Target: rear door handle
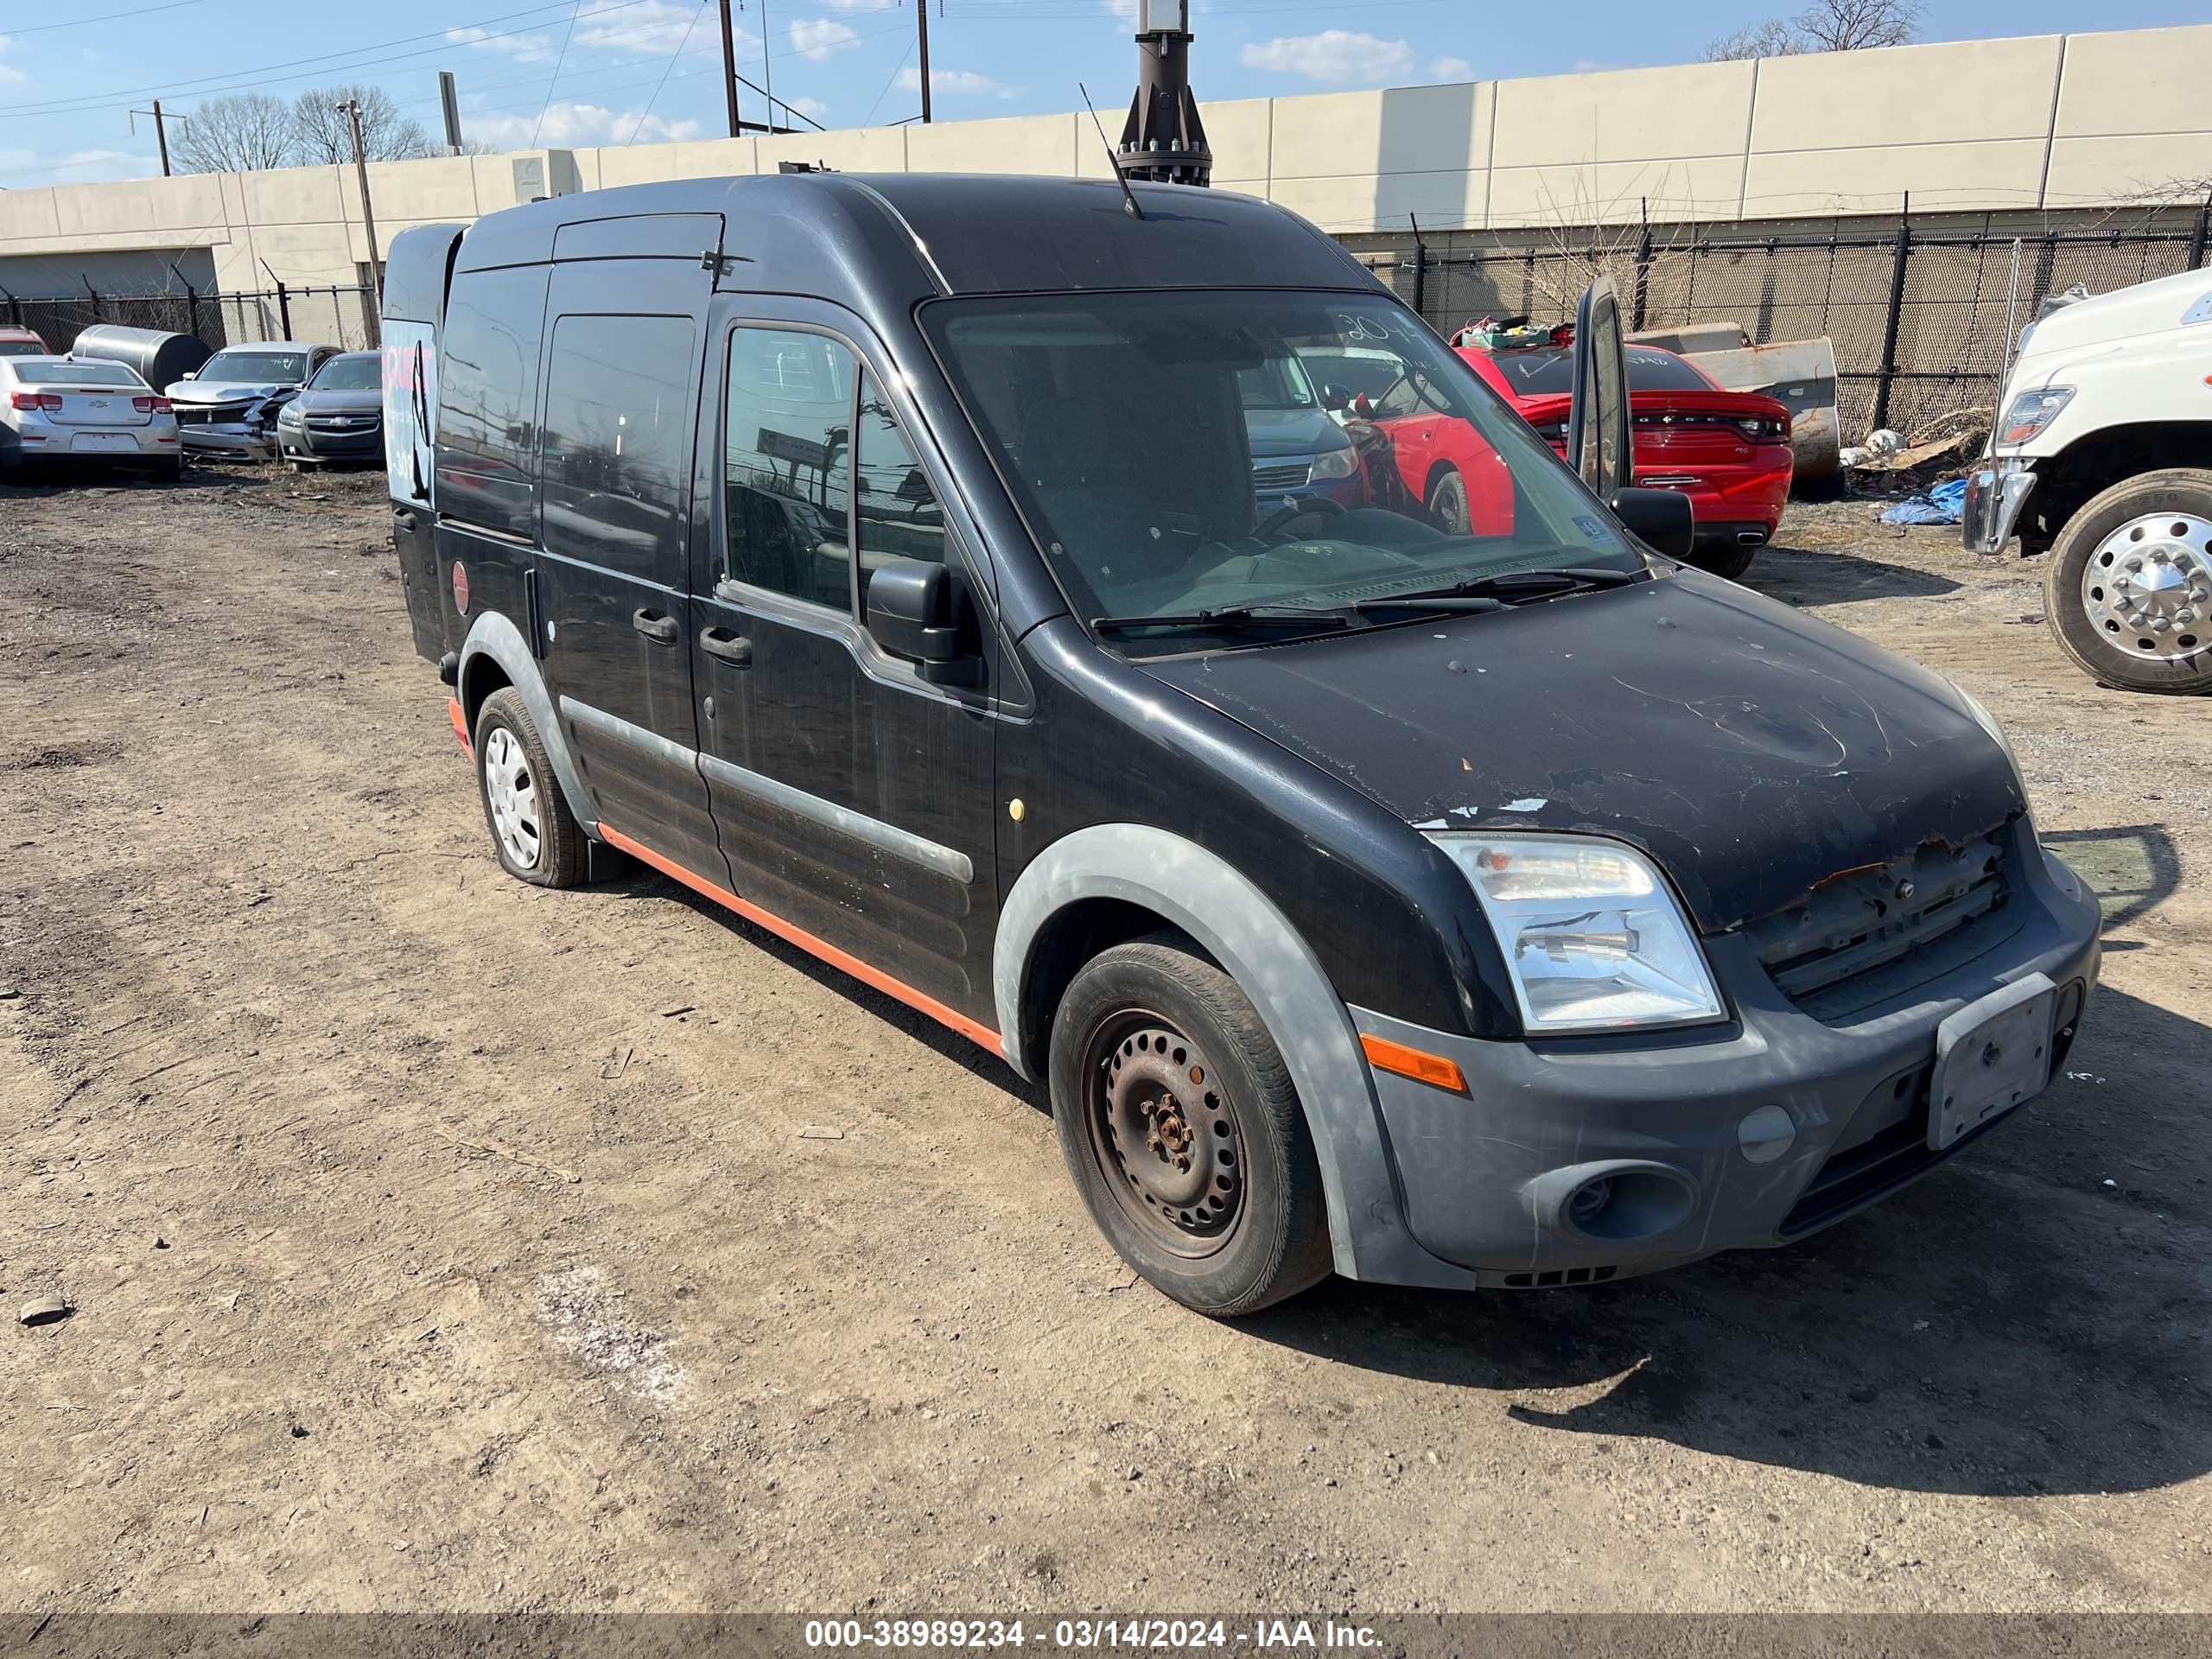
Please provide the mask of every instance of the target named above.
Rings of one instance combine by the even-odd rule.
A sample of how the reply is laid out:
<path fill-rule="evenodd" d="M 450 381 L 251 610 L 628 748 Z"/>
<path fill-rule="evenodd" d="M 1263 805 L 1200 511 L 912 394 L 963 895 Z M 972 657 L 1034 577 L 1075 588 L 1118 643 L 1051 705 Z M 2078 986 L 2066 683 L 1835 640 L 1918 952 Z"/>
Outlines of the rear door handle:
<path fill-rule="evenodd" d="M 416 525 L 417 520 L 416 513 L 411 510 L 395 507 L 392 511 L 393 520 L 399 527 L 412 531 Z"/>
<path fill-rule="evenodd" d="M 702 630 L 700 636 L 700 646 L 706 653 L 737 668 L 750 669 L 753 660 L 753 646 L 750 639 L 721 626 L 710 626 Z"/>
<path fill-rule="evenodd" d="M 633 613 L 632 622 L 636 631 L 659 645 L 673 645 L 678 638 L 678 625 L 673 618 L 654 611 L 641 608 Z"/>

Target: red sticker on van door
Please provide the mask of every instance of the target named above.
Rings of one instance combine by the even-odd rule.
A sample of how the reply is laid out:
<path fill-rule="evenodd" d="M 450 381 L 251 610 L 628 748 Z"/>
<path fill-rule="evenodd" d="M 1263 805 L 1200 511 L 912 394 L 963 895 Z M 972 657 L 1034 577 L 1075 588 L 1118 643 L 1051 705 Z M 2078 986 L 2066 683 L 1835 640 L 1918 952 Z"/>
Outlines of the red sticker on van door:
<path fill-rule="evenodd" d="M 459 613 L 465 615 L 469 608 L 469 585 L 465 566 L 461 561 L 455 561 L 453 565 L 451 583 L 454 599 Z"/>

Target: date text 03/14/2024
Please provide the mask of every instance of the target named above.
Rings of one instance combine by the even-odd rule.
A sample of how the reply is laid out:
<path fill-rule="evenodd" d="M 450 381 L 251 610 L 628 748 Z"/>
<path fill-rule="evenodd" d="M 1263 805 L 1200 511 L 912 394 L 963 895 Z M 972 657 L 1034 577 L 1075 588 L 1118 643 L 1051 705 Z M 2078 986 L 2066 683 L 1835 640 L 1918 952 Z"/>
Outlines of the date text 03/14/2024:
<path fill-rule="evenodd" d="M 989 1649 L 1036 1645 L 1066 1649 L 1365 1649 L 1380 1645 L 1380 1639 L 1370 1626 L 1297 1618 L 1262 1619 L 1235 1626 L 1222 1619 L 1058 1619 L 1048 1626 L 1041 1621 L 936 1618 L 932 1619 L 817 1619 L 806 1621 L 803 1637 L 809 1649 Z"/>

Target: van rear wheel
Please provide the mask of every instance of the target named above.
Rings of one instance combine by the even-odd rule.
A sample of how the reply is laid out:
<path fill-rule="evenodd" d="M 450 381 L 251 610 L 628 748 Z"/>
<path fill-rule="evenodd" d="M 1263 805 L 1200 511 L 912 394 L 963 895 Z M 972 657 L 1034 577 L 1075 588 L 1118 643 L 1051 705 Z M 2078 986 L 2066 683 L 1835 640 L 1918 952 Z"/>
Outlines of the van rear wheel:
<path fill-rule="evenodd" d="M 1165 1294 L 1197 1311 L 1223 1319 L 1252 1313 L 1310 1287 L 1328 1274 L 1332 1263 L 1321 1179 L 1305 1116 L 1280 1053 L 1252 1005 L 1228 975 L 1173 943 L 1152 939 L 1112 948 L 1084 965 L 1070 985 L 1053 1020 L 1049 1065 L 1052 1108 L 1063 1154 L 1092 1217 L 1124 1261 Z"/>
<path fill-rule="evenodd" d="M 543 744 L 520 693 L 504 686 L 486 697 L 476 717 L 474 743 L 480 792 L 496 855 L 504 869 L 521 880 L 549 888 L 581 886 L 588 866 L 586 836 L 566 804 Z"/>
<path fill-rule="evenodd" d="M 2045 571 L 2046 611 L 2054 636 L 2067 656 L 2096 681 L 2122 690 L 2167 695 L 2212 694 L 2212 470 L 2175 468 L 2145 474 L 2111 486 L 2089 500 L 2066 522 L 2053 546 Z"/>

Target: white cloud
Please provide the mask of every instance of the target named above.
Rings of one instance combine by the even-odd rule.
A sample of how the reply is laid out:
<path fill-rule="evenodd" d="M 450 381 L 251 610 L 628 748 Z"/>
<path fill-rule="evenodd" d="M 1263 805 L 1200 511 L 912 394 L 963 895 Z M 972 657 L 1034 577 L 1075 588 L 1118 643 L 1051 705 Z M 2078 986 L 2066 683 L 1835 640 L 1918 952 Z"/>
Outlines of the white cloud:
<path fill-rule="evenodd" d="M 666 58 L 682 48 L 690 54 L 720 51 L 719 27 L 711 17 L 702 17 L 700 5 L 672 3 L 672 0 L 587 0 L 579 16 L 571 49 L 581 48 Z"/>
<path fill-rule="evenodd" d="M 587 102 L 557 101 L 546 105 L 542 119 L 527 114 L 479 114 L 470 118 L 467 136 L 501 149 L 529 147 L 534 143 L 540 147 L 594 147 L 634 142 L 650 143 L 686 140 L 700 137 L 700 122 L 692 119 L 671 120 L 649 114 L 640 122 L 639 111 L 618 111 Z"/>
<path fill-rule="evenodd" d="M 987 75 L 971 72 L 933 67 L 931 73 L 931 86 L 933 95 L 969 96 L 1011 99 L 1021 97 L 1023 89 L 1002 83 Z M 899 70 L 895 84 L 905 92 L 918 92 L 921 85 L 918 69 L 910 67 Z"/>
<path fill-rule="evenodd" d="M 791 46 L 803 56 L 814 60 L 825 59 L 838 52 L 859 46 L 861 38 L 857 32 L 846 25 L 830 19 L 795 20 L 788 26 Z"/>
<path fill-rule="evenodd" d="M 891 10 L 897 0 L 823 0 L 833 10 L 859 12 L 880 12 Z"/>
<path fill-rule="evenodd" d="M 785 105 L 790 109 L 811 117 L 818 118 L 828 112 L 829 106 L 820 99 L 802 96 L 787 99 L 779 98 L 778 102 Z"/>
<path fill-rule="evenodd" d="M 1365 33 L 1332 29 L 1311 35 L 1278 37 L 1263 43 L 1247 43 L 1240 56 L 1244 66 L 1331 83 L 1376 82 L 1409 78 L 1414 63 L 1411 48 L 1405 40 L 1386 41 Z"/>
<path fill-rule="evenodd" d="M 22 182 L 82 183 L 105 179 L 149 177 L 158 173 L 158 165 L 152 154 L 107 149 L 88 149 L 56 152 L 45 152 L 29 147 L 0 147 L 0 175 L 22 179 Z"/>
<path fill-rule="evenodd" d="M 450 41 L 510 56 L 522 62 L 550 61 L 555 56 L 556 43 L 550 37 L 532 34 L 498 34 L 477 26 L 448 29 L 445 37 Z"/>
<path fill-rule="evenodd" d="M 1445 56 L 1433 59 L 1429 67 L 1429 73 L 1433 79 L 1447 82 L 1473 79 L 1472 66 L 1467 59 L 1453 56 Z"/>
<path fill-rule="evenodd" d="M 0 82 L 21 81 L 26 78 L 25 71 L 0 60 Z M 13 48 L 13 41 L 7 36 L 0 35 L 0 58 L 3 58 Z"/>

